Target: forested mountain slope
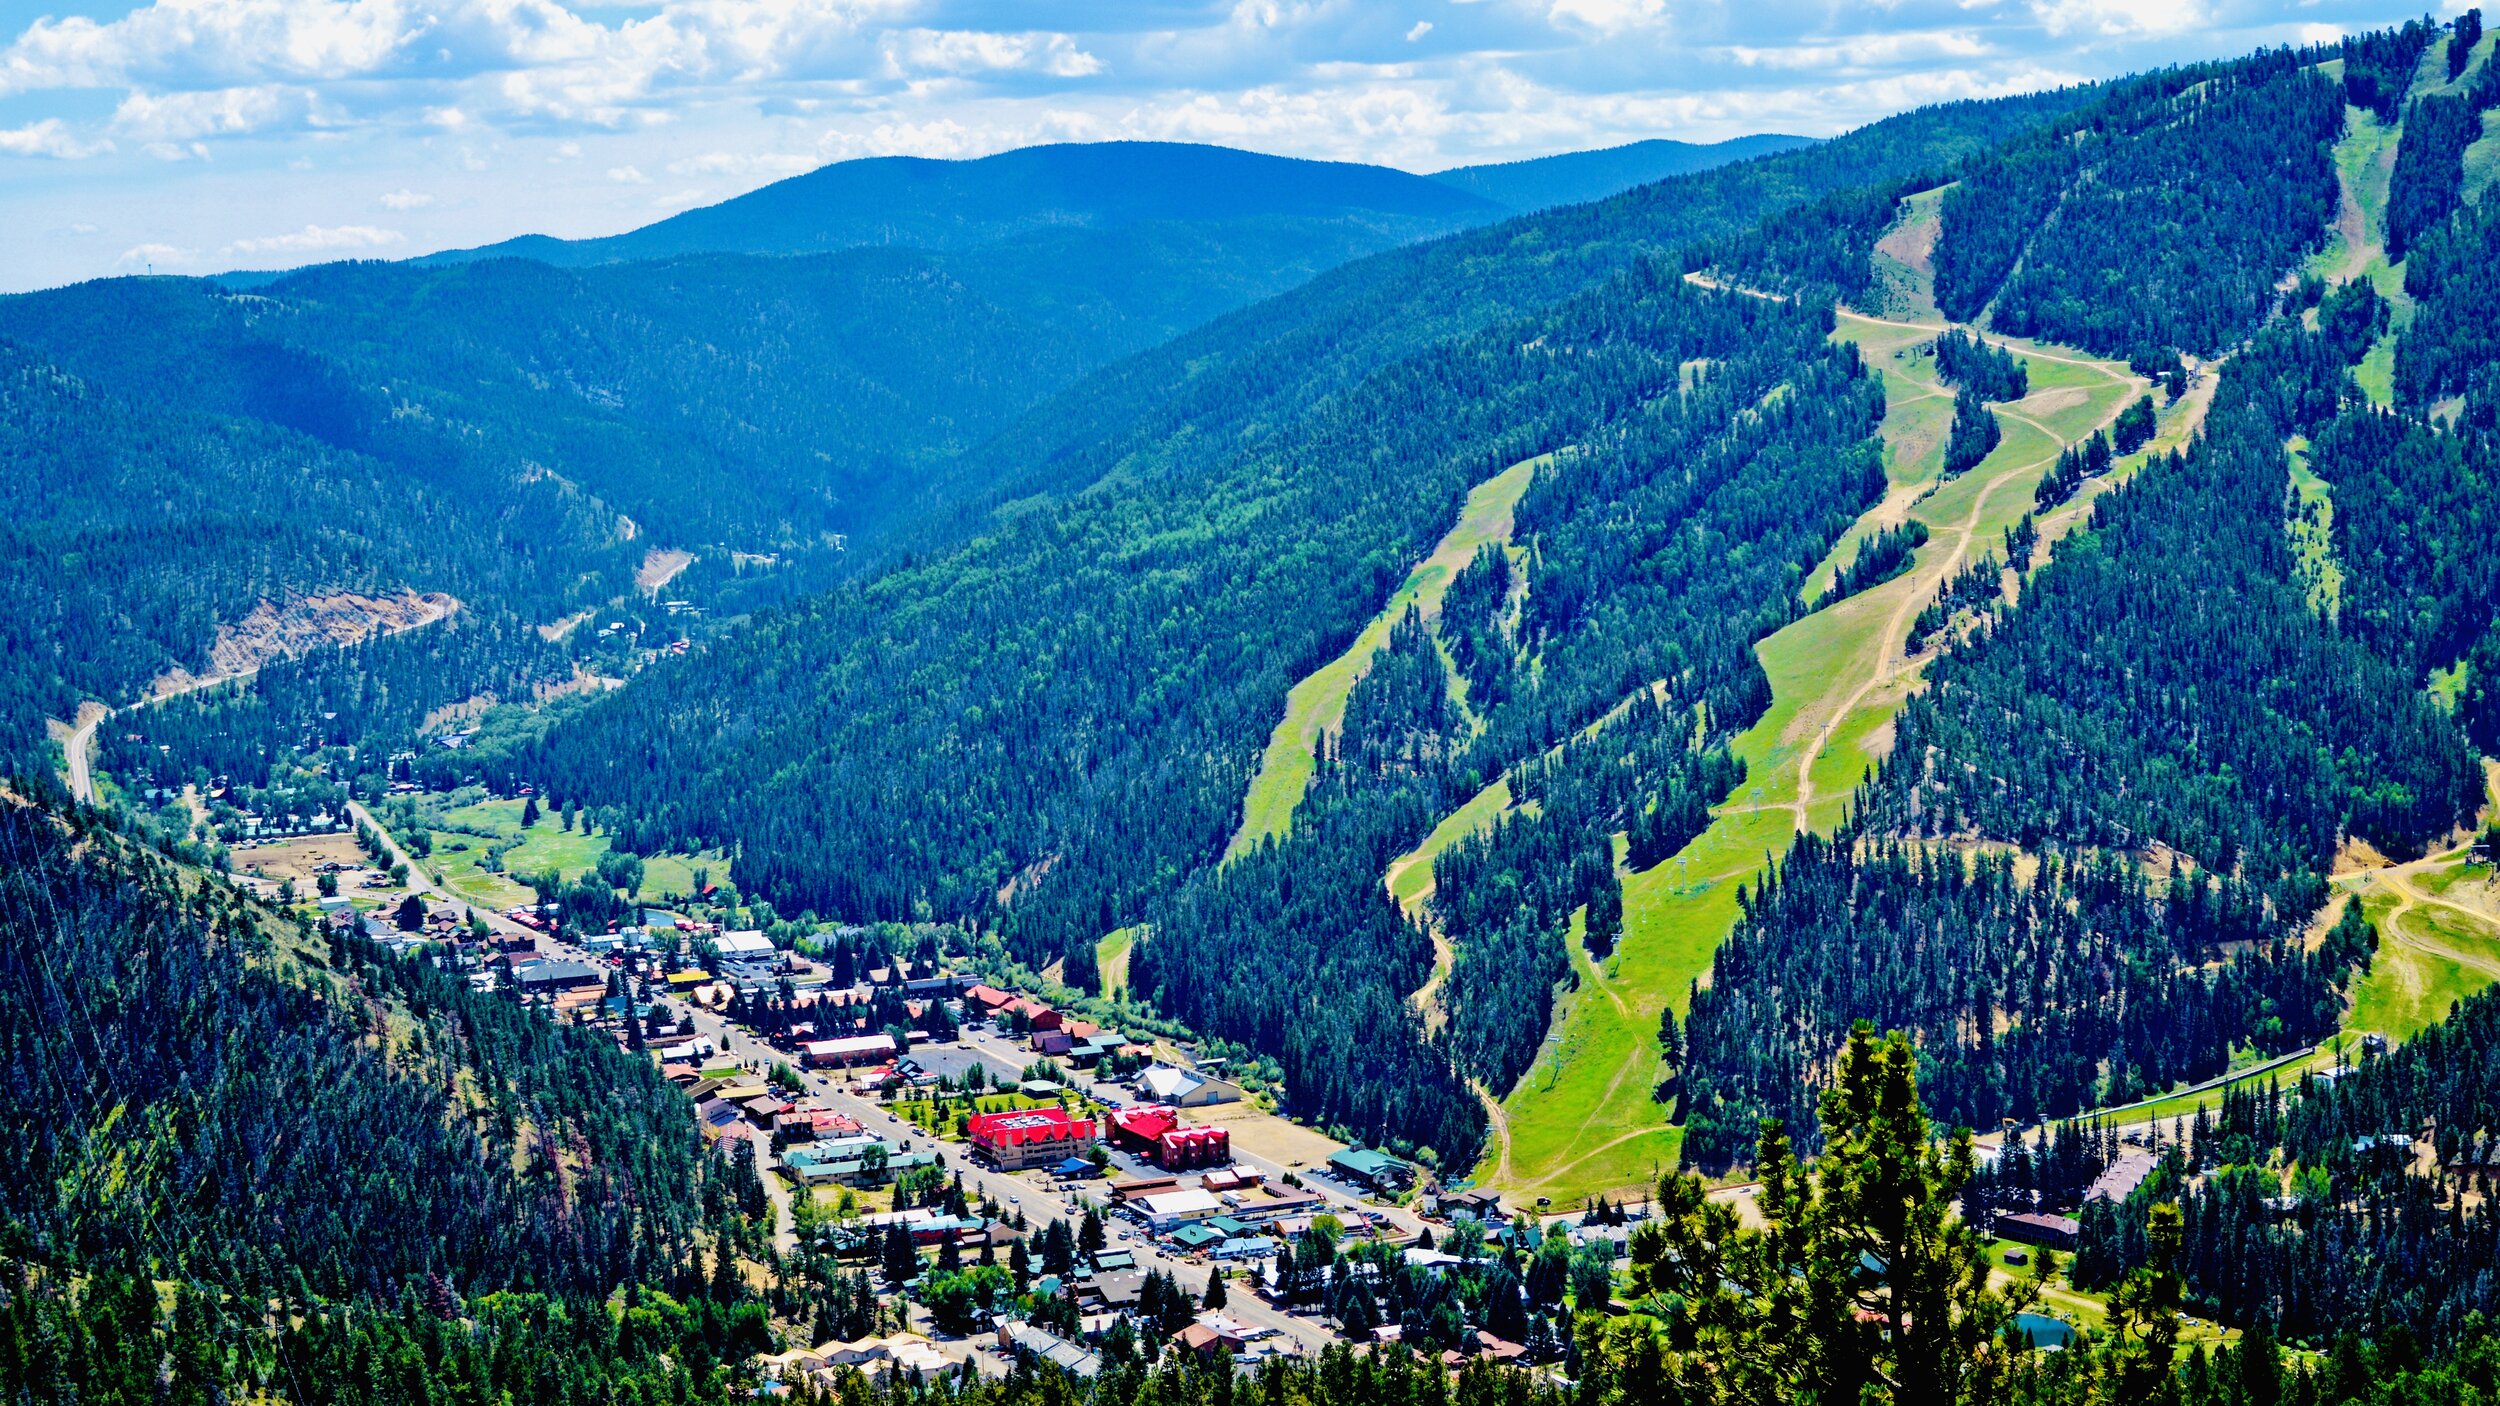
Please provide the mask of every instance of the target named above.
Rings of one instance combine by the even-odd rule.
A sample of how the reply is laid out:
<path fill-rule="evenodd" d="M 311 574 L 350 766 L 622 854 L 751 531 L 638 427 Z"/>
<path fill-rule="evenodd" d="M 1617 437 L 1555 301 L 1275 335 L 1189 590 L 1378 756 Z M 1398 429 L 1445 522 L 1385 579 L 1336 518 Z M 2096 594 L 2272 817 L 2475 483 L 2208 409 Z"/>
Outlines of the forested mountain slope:
<path fill-rule="evenodd" d="M 1943 104 L 1889 118 L 1814 146 L 1669 179 L 1597 202 L 1552 210 L 1362 260 L 1089 376 L 959 462 L 947 498 L 970 503 L 984 486 L 997 502 L 1076 491 L 1100 480 L 1205 468 L 1243 450 L 1263 426 L 1280 424 L 1375 368 L 1446 340 L 1548 307 L 1651 257 L 1752 230 L 1768 216 L 1867 186 L 1940 173 L 2093 98 L 2091 89 L 2077 88 L 1982 102 Z"/>
<path fill-rule="evenodd" d="M 32 751 L 40 715 L 68 716 L 82 699 L 122 700 L 171 667 L 202 673 L 213 632 L 264 602 L 345 590 L 437 591 L 516 629 L 622 594 L 654 545 L 713 558 L 678 593 L 743 587 L 706 605 L 732 612 L 754 595 L 824 584 L 874 552 L 896 509 L 938 502 L 917 480 L 1085 373 L 1364 253 L 1501 216 L 1502 207 L 1400 171 L 1269 158 L 1220 148 L 1116 144 L 1038 149 L 978 163 L 851 162 L 591 247 L 547 241 L 464 260 L 339 265 L 248 279 L 115 279 L 0 301 L 0 338 L 115 421 L 92 475 L 24 440 L 21 530 L 80 531 L 61 611 L 11 611 L 13 627 L 54 641 L 94 634 L 99 612 L 138 623 L 122 642 L 12 654 L 7 749 Z M 319 551 L 155 552 L 146 543 L 243 543 L 269 535 L 320 539 Z M 491 665 L 438 681 L 436 704 L 486 690 L 516 664 L 508 649 Z M 728 553 L 779 561 L 770 581 L 734 580 Z M 207 503 L 254 521 L 233 534 L 195 515 Z M 197 571 L 213 588 L 176 599 L 161 587 Z M 165 512 L 139 522 L 128 508 L 162 488 Z M 203 436 L 224 436 L 250 449 L 196 453 Z M 289 493 L 264 466 L 289 457 Z M 193 446 L 166 458 L 134 444 Z"/>
<path fill-rule="evenodd" d="M 1732 162 L 1786 151 L 1811 144 L 1811 139 L 1777 134 L 1757 134 L 1704 145 L 1657 138 L 1613 147 L 1510 162 L 1457 167 L 1433 173 L 1431 179 L 1484 197 L 1519 212 L 1532 212 L 1568 204 L 1603 199 L 1638 186 Z"/>
<path fill-rule="evenodd" d="M 913 469 L 984 438 L 1015 413 L 1125 347 L 1107 342 L 1104 300 L 1086 287 L 970 286 L 912 254 L 877 252 L 846 258 L 770 259 L 719 256 L 571 271 L 513 259 L 439 268 L 376 264 L 325 265 L 241 294 L 204 280 L 121 279 L 20 296 L 0 304 L 0 332 L 83 379 L 147 406 L 264 422 L 370 457 L 419 482 L 461 481 L 465 492 L 552 474 L 667 543 L 768 551 L 821 544 L 828 534 L 876 530 L 878 506 Z"/>
<path fill-rule="evenodd" d="M 710 1153 L 683 1098 L 646 1059 L 419 961 L 396 958 L 355 936 L 324 937 L 209 876 L 155 856 L 91 812 L 59 813 L 0 794 L 0 1039 L 11 1059 L 4 1102 L 14 1163 L 0 1198 L 0 1375 L 28 1400 L 326 1402 L 440 1399 L 721 1399 L 728 1369 L 773 1345 L 768 1317 L 734 1267 L 769 1241 L 769 1213 L 753 1165 Z"/>
<path fill-rule="evenodd" d="M 2122 96 L 2074 124 L 2047 130 L 2005 151 L 1946 196 L 1935 260 L 1937 305 L 1949 317 L 1971 321 L 1985 311 L 1999 331 L 2052 338 L 2102 353 L 2156 357 L 2164 348 L 2211 354 L 2247 332 L 2269 311 L 2273 281 L 2295 259 L 2320 242 L 2335 208 L 2335 174 L 2327 152 L 2344 121 L 2341 86 L 2289 51 L 2242 64 L 2174 70 L 2129 84 Z"/>
<path fill-rule="evenodd" d="M 604 1034 L 564 1028 L 509 1001 L 473 995 L 459 978 L 310 933 L 216 880 L 182 870 L 88 818 L 66 819 L 13 796 L 0 800 L 0 1035 L 13 1059 L 5 1099 L 19 1163 L 1 1195 L 14 1245 L 71 1266 L 156 1272 L 245 1290 L 391 1299 L 432 1276 L 467 1293 L 509 1288 L 595 1296 L 628 1279 L 677 1272 L 703 1226 L 707 1157 L 687 1107 L 646 1062 L 623 1055 Z"/>
<path fill-rule="evenodd" d="M 377 458 L 268 423 L 175 404 L 137 402 L 15 346 L 0 344 L 0 532 L 9 544 L 0 563 L 0 717 L 9 757 L 25 757 L 41 742 L 45 717 L 67 717 L 84 698 L 127 699 L 153 677 L 177 668 L 204 672 L 218 626 L 244 618 L 259 602 L 317 588 L 383 593 L 412 585 L 474 603 L 498 597 L 555 611 L 573 582 L 626 575 L 641 555 L 618 531 L 613 514 L 554 477 L 500 478 L 453 459 L 424 476 L 396 471 Z M 353 414 L 353 400 L 327 400 L 328 383 L 264 382 L 292 404 Z"/>
<path fill-rule="evenodd" d="M 2010 599 L 1993 590 L 1942 605 L 1954 625 L 1837 843 L 1803 840 L 1757 884 L 1691 1013 L 1683 1091 L 1687 1157 L 1711 1167 L 1741 1156 L 1760 1115 L 1802 1116 L 1816 1074 L 1857 1017 L 1918 1032 L 1947 1116 L 1979 1124 L 2059 1115 L 2222 1073 L 2235 1049 L 2283 1054 L 2334 1033 L 2375 946 L 2356 904 L 2322 941 L 2309 929 L 2349 841 L 2401 858 L 2448 844 L 2484 798 L 2477 749 L 2495 744 L 2485 709 L 2497 605 L 2484 550 L 2500 484 L 2492 475 L 2495 369 L 2476 329 L 2489 325 L 2488 292 L 2466 271 L 2487 261 L 2489 211 L 2458 210 L 2422 237 L 2424 262 L 2402 280 L 2416 302 L 2394 316 L 2372 279 L 2291 287 L 2289 260 L 2311 241 L 2284 238 L 2264 260 L 2244 249 L 2226 286 L 2272 290 L 2252 305 L 2263 326 L 2232 346 L 2201 438 L 2092 502 L 2084 529 L 2062 540 Z M 2270 89 L 2305 113 L 2317 73 L 2259 63 L 2238 96 L 2227 82 L 2183 92 L 2200 123 L 2240 123 L 2198 161 L 2236 149 L 2305 191 L 2315 163 L 2280 142 L 2273 115 L 2240 99 Z M 2346 46 L 2343 96 L 2406 115 L 2402 90 L 2435 66 L 2420 28 Z M 2319 596 L 2317 548 L 2299 548 L 2287 517 L 2295 455 L 2335 501 L 2328 552 L 2342 589 Z M 2090 283 L 2112 254 L 2041 239 L 2022 255 L 2032 288 Z M 2185 267 L 2215 246 L 2190 222 L 2141 226 L 2126 259 L 2149 270 Z M 2416 368 L 2393 409 L 2372 403 L 2353 371 L 2393 331 L 2396 365 Z M 1992 847 L 2009 843 L 2044 859 L 2040 878 L 2019 886 Z M 2169 143 L 2165 122 L 2136 123 L 2153 153 Z M 2455 679 L 2452 710 L 2425 689 L 2442 672 Z M 2084 337 L 2118 326 L 2093 314 L 2067 323 Z M 2110 139 L 2113 168 L 2153 161 Z M 2157 318 L 2157 346 L 2194 345 Z M 2399 74 L 2392 99 L 2375 74 Z"/>
<path fill-rule="evenodd" d="M 1102 232 L 1168 223 L 1217 228 L 1239 221 L 1351 221 L 1373 225 L 1382 244 L 1500 217 L 1504 201 L 1385 167 L 1278 157 L 1217 146 L 1150 141 L 1028 146 L 971 161 L 883 156 L 836 163 L 619 235 L 577 241 L 532 236 L 474 249 L 431 255 L 415 262 L 442 263 L 517 256 L 559 266 L 641 261 L 699 253 L 810 254 L 867 246 L 960 251 L 1073 228 Z"/>
<path fill-rule="evenodd" d="M 515 646 L 448 656 L 414 712 L 567 672 L 565 661 L 523 658 L 522 632 L 633 591 L 632 574 L 655 546 L 697 554 L 676 591 L 725 616 L 847 575 L 906 523 L 920 546 L 943 546 L 980 524 L 955 505 L 1022 495 L 1072 472 L 1033 450 L 1034 426 L 1068 439 L 1123 423 L 1184 448 L 1249 413 L 1285 414 L 1392 356 L 1565 295 L 1648 244 L 1614 243 L 1572 267 L 1508 290 L 1494 269 L 1445 300 L 1434 272 L 1483 264 L 1473 246 L 1444 248 L 1398 275 L 1400 310 L 1437 309 L 1423 328 L 1351 299 L 1383 289 L 1379 270 L 1153 359 L 1147 372 L 1066 394 L 1009 436 L 1000 429 L 1086 372 L 1376 244 L 1337 245 L 1305 220 L 1356 207 L 1479 221 L 1492 207 L 1419 178 L 1195 148 L 1067 149 L 1025 173 L 1028 230 L 972 253 L 865 248 L 798 258 L 710 254 L 564 270 L 512 258 L 445 266 L 339 264 L 232 287 L 214 280 L 118 279 L 0 301 L 0 333 L 35 369 L 21 399 L 74 383 L 114 473 L 70 472 L 52 440 L 20 439 L 19 528 L 83 533 L 56 604 L 13 613 L 30 646 L 9 656 L 7 749 L 20 757 L 41 751 L 40 718 L 69 716 L 83 699 L 125 700 L 169 668 L 202 673 L 215 631 L 265 602 L 340 590 L 444 592 Z M 1668 212 L 1676 230 L 1729 228 L 1791 193 L 1848 180 L 1869 160 L 1896 168 L 1951 158 L 2055 100 L 2030 99 L 1889 124 L 1822 166 L 1765 170 Z M 1075 183 L 1067 162 L 1119 159 L 1194 171 L 1180 196 Z M 1256 354 L 1258 362 L 1196 383 L 1234 385 L 1221 417 L 1169 395 L 1164 376 Z M 334 706 L 273 720 L 257 748 L 291 743 Z M 1352 328 L 1366 341 L 1306 365 L 1301 352 Z M 1052 224 L 1041 215 L 1081 197 L 1090 223 Z M 955 209 L 980 193 L 957 174 L 937 183 Z M 320 547 L 229 551 L 271 533 Z M 797 220 L 813 202 L 786 194 L 763 201 Z M 106 619 L 134 621 L 125 638 L 98 645 Z M 255 524 L 232 535 L 216 524 L 230 511 Z M 204 436 L 254 447 L 200 452 Z M 142 523 L 129 506 L 146 500 L 165 505 Z M 214 590 L 180 589 L 194 571 Z"/>
<path fill-rule="evenodd" d="M 1081 384 L 964 465 L 1013 500 L 1047 489 L 1096 490 L 1001 511 L 962 548 L 768 619 L 597 704 L 514 769 L 614 811 L 634 843 L 736 846 L 742 884 L 788 907 L 866 916 L 926 911 L 997 922 L 1034 961 L 1064 958 L 1074 979 L 1089 980 L 1093 943 L 1220 855 L 1262 739 L 1294 678 L 1336 652 L 1448 523 L 1467 488 L 1510 464 L 1618 423 L 1636 446 L 1645 403 L 1672 413 L 1686 368 L 1731 356 L 1731 347 L 1661 359 L 1720 296 L 1683 286 L 1653 252 L 1737 231 L 1769 211 L 1837 188 L 1941 167 L 2080 99 L 2058 95 L 1924 111 L 1833 142 L 1367 261 Z M 1448 1077 L 1382 1079 L 1366 1068 L 1413 1027 L 1395 1011 L 1421 976 L 1422 939 L 1381 930 L 1390 948 L 1363 983 L 1386 998 L 1355 1017 L 1320 1011 L 1302 1036 L 1331 1048 L 1297 1064 L 1297 1092 L 1351 1125 L 1458 1143 L 1474 1119 Z M 1623 473 L 1626 492 L 1649 477 L 1651 446 L 1559 465 L 1550 500 L 1592 534 L 1538 609 L 1538 630 L 1578 628 L 1621 606 L 1592 472 Z M 1845 368 L 1813 360 L 1787 390 L 1732 375 L 1705 420 L 1660 422 L 1704 439 L 1773 408 L 1822 454 L 1855 436 Z M 1693 668 L 1590 651 L 1587 678 L 1516 708 L 1493 746 L 1512 759 L 1611 709 L 1635 683 Z M 1856 508 L 1807 496 L 1805 532 L 1838 531 Z M 1698 677 L 1674 716 L 1722 686 L 1742 709 L 1744 665 L 1723 685 Z M 1765 450 L 1740 433 L 1720 449 L 1734 473 Z M 1273 1018 L 1241 1016 L 1238 1027 L 1272 1044 L 1286 1034 Z M 1378 1100 L 1401 1088 L 1433 1110 L 1393 1114 Z M 1809 314 L 1755 312 L 1819 337 Z M 1716 622 L 1703 633 L 1742 642 L 1748 623 Z M 1392 1042 L 1355 1058 L 1364 1031 Z"/>
<path fill-rule="evenodd" d="M 68 717 L 84 698 L 123 702 L 168 669 L 205 673 L 214 633 L 267 602 L 345 590 L 444 592 L 513 635 L 634 590 L 634 574 L 653 547 L 691 550 L 699 565 L 675 590 L 727 615 L 753 598 L 835 580 L 877 545 L 898 509 L 921 504 L 920 477 L 1083 372 L 1257 293 L 1142 267 L 1095 287 L 1037 270 L 987 268 L 969 282 L 930 255 L 868 250 L 808 258 L 703 257 L 566 271 L 514 259 L 437 268 L 366 264 L 314 268 L 241 293 L 204 280 L 125 278 L 0 301 L 0 344 L 6 344 L 11 530 L 62 551 L 59 573 L 40 569 L 45 551 L 15 553 L 7 630 L 25 637 L 0 682 L 9 752 L 37 747 L 43 716 Z M 514 661 L 508 649 L 488 666 L 449 670 L 425 686 L 426 709 L 489 690 Z M 773 569 L 732 571 L 733 554 Z"/>

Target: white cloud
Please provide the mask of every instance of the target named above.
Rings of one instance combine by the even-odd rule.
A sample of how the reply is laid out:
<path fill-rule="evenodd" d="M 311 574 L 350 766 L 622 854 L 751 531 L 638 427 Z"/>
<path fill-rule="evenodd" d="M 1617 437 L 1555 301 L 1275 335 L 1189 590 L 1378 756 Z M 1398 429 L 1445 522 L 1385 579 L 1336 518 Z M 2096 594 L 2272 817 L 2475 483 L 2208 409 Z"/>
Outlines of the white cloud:
<path fill-rule="evenodd" d="M 1008 137 L 1003 144 L 994 133 L 977 130 L 947 118 L 926 122 L 876 121 L 857 129 L 830 128 L 821 136 L 818 146 L 829 162 L 874 155 L 901 155 L 937 158 L 957 158 L 987 154 L 1014 145 L 1032 144 L 1024 137 Z"/>
<path fill-rule="evenodd" d="M 622 184 L 649 184 L 649 178 L 635 166 L 629 164 L 608 169 L 606 173 L 608 180 Z"/>
<path fill-rule="evenodd" d="M 891 37 L 886 49 L 887 61 L 898 74 L 936 73 L 950 75 L 1028 71 L 1060 78 L 1088 77 L 1103 72 L 1102 60 L 1079 49 L 1069 35 L 1052 33 L 1005 34 L 971 31 L 942 31 L 914 28 Z"/>
<path fill-rule="evenodd" d="M 335 78 L 371 72 L 384 65 L 409 37 L 432 25 L 408 0 L 160 0 L 105 24 L 81 16 L 36 19 L 0 56 L 0 91 L 149 84 L 213 86 L 266 77 Z"/>
<path fill-rule="evenodd" d="M 1843 68 L 1896 67 L 1934 60 L 1969 60 L 1991 53 L 1991 46 L 1974 33 L 1966 31 L 1858 35 L 1827 42 L 1804 42 L 1784 47 L 1760 48 L 1732 45 L 1726 52 L 1737 62 L 1747 67 L 1824 70 Z"/>
<path fill-rule="evenodd" d="M 382 195 L 378 198 L 381 205 L 394 211 L 406 211 L 423 208 L 434 203 L 435 198 L 432 194 L 416 192 L 410 189 L 403 188 Z"/>
<path fill-rule="evenodd" d="M 206 136 L 225 136 L 257 131 L 282 122 L 309 120 L 313 97 L 307 90 L 271 85 L 158 95 L 136 90 L 123 99 L 113 115 L 115 129 L 135 137 L 163 141 L 185 141 Z"/>
<path fill-rule="evenodd" d="M 380 249 L 404 242 L 405 236 L 398 231 L 365 225 L 326 227 L 308 224 L 296 232 L 234 241 L 224 251 L 230 254 L 254 255 Z"/>
<path fill-rule="evenodd" d="M 1405 37 L 1406 42 L 1411 43 L 1417 42 L 1430 33 L 1434 27 L 1433 22 L 1419 20 L 1406 32 Z"/>
<path fill-rule="evenodd" d="M 2107 38 L 2172 36 L 2193 32 L 2209 23 L 2205 5 L 2199 0 L 2030 0 L 2030 8 L 2044 30 L 2053 38 L 2079 33 Z"/>
<path fill-rule="evenodd" d="M 0 155 L 24 157 L 43 157 L 58 160 L 77 160 L 111 150 L 113 145 L 108 139 L 80 140 L 60 118 L 45 118 L 16 128 L 0 129 Z"/>
<path fill-rule="evenodd" d="M 186 264 L 197 258 L 193 252 L 160 242 L 142 244 L 123 251 L 116 260 L 117 266 L 157 264 Z"/>
<path fill-rule="evenodd" d="M 1657 21 L 1665 15 L 1664 0 L 1553 0 L 1549 13 L 1555 21 L 1572 23 L 1607 35 Z"/>

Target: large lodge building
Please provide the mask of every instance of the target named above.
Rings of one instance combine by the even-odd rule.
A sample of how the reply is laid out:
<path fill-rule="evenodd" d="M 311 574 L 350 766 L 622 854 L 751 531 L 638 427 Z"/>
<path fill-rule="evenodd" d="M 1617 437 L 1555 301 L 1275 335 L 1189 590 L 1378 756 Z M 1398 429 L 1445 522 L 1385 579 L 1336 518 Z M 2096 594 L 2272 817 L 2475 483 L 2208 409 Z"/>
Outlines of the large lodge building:
<path fill-rule="evenodd" d="M 968 1136 L 975 1151 L 1004 1171 L 1054 1165 L 1073 1157 L 1084 1157 L 1095 1145 L 1098 1129 L 1093 1119 L 1073 1117 L 1064 1108 L 1047 1107 L 977 1115 L 968 1120 Z"/>

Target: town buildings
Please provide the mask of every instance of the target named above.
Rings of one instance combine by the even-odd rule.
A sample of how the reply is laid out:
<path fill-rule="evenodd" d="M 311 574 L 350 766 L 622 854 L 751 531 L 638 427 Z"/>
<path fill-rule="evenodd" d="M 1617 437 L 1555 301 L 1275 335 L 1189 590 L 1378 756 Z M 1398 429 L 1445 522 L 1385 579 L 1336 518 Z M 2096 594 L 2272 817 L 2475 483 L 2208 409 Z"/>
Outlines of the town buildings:
<path fill-rule="evenodd" d="M 966 1134 L 976 1153 L 1004 1171 L 1051 1166 L 1071 1157 L 1085 1155 L 1095 1146 L 1098 1131 L 1093 1119 L 1076 1117 L 1063 1108 L 1050 1107 L 974 1115 L 969 1121 Z"/>

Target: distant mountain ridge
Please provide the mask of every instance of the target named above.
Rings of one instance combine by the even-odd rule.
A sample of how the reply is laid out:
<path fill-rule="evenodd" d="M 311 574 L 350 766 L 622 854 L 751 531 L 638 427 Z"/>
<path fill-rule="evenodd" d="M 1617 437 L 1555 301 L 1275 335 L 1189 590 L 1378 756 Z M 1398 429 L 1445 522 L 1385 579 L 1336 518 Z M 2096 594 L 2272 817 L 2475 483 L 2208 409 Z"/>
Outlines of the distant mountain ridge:
<path fill-rule="evenodd" d="M 617 235 L 571 240 L 536 234 L 422 256 L 412 262 L 436 265 L 517 256 L 568 268 L 710 253 L 796 255 L 881 246 L 953 251 L 1174 223 L 1201 226 L 1356 225 L 1372 233 L 1375 248 L 1493 222 L 1508 216 L 1611 196 L 1639 185 L 1810 144 L 1810 138 L 1763 133 L 1705 145 L 1658 138 L 1611 148 L 1418 175 L 1386 166 L 1284 157 L 1206 144 L 1130 141 L 1039 145 L 967 160 L 894 156 L 839 162 Z"/>
<path fill-rule="evenodd" d="M 1706 145 L 1658 138 L 1618 146 L 1504 163 L 1458 167 L 1433 174 L 1431 179 L 1525 213 L 1609 197 L 1640 185 L 1813 144 L 1814 139 L 1786 134 L 1753 134 Z"/>
<path fill-rule="evenodd" d="M 1037 145 L 968 161 L 885 156 L 841 162 L 622 234 L 579 241 L 536 235 L 427 256 L 417 262 L 444 263 L 517 255 L 563 266 L 653 259 L 693 253 L 803 254 L 881 245 L 955 251 L 1074 228 L 1109 230 L 1154 223 L 1356 219 L 1388 223 L 1392 234 L 1411 237 L 1489 222 L 1512 212 L 1499 202 L 1441 181 L 1384 167 L 1280 157 L 1216 146 L 1150 142 Z"/>

